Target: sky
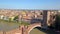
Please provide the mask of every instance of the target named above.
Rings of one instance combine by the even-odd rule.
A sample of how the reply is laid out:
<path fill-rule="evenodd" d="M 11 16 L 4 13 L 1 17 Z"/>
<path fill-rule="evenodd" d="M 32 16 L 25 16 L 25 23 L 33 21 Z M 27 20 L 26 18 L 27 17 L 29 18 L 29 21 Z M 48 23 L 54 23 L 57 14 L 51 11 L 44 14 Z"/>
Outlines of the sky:
<path fill-rule="evenodd" d="M 42 9 L 44 10 L 49 9 L 47 10 L 53 9 L 57 10 L 60 9 L 60 0 L 0 0 L 0 9 Z"/>

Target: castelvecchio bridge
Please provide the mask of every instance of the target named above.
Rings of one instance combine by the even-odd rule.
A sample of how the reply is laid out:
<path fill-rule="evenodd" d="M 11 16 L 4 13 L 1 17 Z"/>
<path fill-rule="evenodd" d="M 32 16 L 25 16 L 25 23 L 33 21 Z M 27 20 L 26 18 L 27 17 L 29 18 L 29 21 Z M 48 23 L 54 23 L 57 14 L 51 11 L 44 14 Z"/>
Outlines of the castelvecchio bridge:
<path fill-rule="evenodd" d="M 46 28 L 52 24 L 55 20 L 55 17 L 53 20 L 53 15 L 51 18 L 51 11 L 45 10 L 43 12 L 43 23 L 39 22 L 31 24 L 28 26 L 21 25 L 19 28 L 8 32 L 4 32 L 0 34 L 29 34 L 31 30 L 35 28 L 36 27 Z"/>

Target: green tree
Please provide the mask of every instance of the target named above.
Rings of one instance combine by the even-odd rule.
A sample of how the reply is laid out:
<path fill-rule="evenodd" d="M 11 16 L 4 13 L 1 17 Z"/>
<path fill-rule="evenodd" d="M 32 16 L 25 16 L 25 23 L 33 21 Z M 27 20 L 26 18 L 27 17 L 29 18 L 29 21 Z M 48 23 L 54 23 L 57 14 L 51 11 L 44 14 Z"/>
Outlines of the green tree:
<path fill-rule="evenodd" d="M 60 30 L 60 15 L 57 14 L 56 17 L 55 23 L 54 23 L 50 26 L 48 27 L 56 30 Z"/>
<path fill-rule="evenodd" d="M 55 27 L 56 30 L 60 30 L 60 15 L 56 15 Z"/>
<path fill-rule="evenodd" d="M 18 15 L 14 17 L 16 18 L 12 19 L 18 22 Z"/>

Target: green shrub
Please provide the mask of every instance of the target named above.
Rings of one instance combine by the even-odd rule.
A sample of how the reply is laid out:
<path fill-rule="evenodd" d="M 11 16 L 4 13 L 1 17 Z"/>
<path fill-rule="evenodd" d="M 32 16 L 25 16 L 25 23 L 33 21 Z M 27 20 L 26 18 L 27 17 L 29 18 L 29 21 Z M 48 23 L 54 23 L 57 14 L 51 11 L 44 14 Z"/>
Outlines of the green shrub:
<path fill-rule="evenodd" d="M 14 21 L 18 22 L 18 14 L 17 16 L 15 16 L 14 20 L 13 18 Z"/>
<path fill-rule="evenodd" d="M 18 19 L 18 16 L 15 16 L 14 20 Z"/>

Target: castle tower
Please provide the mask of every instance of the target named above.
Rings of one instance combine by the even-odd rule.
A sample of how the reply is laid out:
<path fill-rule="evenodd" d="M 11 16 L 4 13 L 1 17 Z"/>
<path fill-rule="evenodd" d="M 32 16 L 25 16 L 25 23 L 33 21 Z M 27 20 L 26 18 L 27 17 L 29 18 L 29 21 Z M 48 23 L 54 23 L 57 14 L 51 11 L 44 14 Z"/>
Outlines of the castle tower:
<path fill-rule="evenodd" d="M 47 28 L 49 19 L 50 19 L 50 11 L 47 10 L 43 10 L 43 26 L 41 27 L 46 28 Z"/>

